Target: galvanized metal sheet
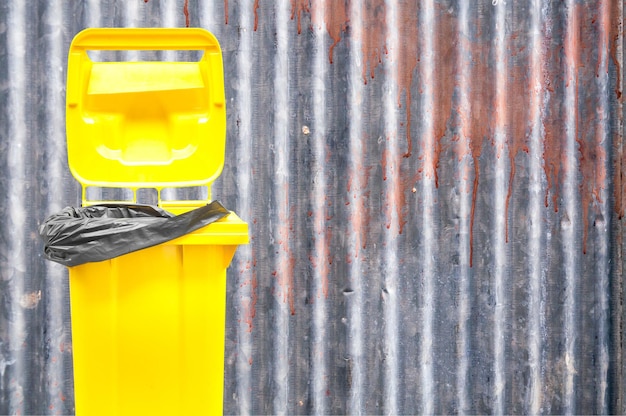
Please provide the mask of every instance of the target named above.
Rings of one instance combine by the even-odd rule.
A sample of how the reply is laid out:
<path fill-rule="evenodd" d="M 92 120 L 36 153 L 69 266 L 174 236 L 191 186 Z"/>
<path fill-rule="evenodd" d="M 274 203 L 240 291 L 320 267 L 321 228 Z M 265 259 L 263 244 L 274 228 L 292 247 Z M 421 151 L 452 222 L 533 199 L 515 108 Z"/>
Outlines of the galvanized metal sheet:
<path fill-rule="evenodd" d="M 0 191 L 0 414 L 65 414 L 74 412 L 67 271 L 44 260 L 36 229 L 46 215 L 79 202 L 78 186 L 68 171 L 65 146 L 64 101 L 67 50 L 72 37 L 84 27 L 201 26 L 215 33 L 223 47 L 228 117 L 227 164 L 212 194 L 250 223 L 252 244 L 240 248 L 229 271 L 224 412 L 230 414 L 327 413 L 331 414 L 496 413 L 624 413 L 623 304 L 624 230 L 623 75 L 623 2 L 618 0 L 517 1 L 293 0 L 263 1 L 109 0 L 25 2 L 12 0 L 0 3 Z"/>

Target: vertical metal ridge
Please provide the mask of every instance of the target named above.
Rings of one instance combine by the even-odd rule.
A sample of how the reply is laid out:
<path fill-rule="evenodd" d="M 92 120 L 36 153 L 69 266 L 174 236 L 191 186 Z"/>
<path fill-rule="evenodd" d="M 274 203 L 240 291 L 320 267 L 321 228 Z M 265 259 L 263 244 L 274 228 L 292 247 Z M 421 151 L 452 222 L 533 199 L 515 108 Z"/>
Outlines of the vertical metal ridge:
<path fill-rule="evenodd" d="M 252 71 L 252 18 L 249 7 L 243 7 L 237 23 L 241 29 L 241 37 L 238 45 L 236 98 L 237 112 L 240 121 L 236 151 L 236 158 L 237 162 L 236 179 L 239 189 L 237 196 L 237 207 L 239 215 L 247 221 L 251 221 L 254 217 L 252 210 L 252 138 L 252 116 L 253 112 L 252 99 L 252 85 L 250 75 Z M 256 252 L 253 248 L 255 241 L 255 227 L 250 223 L 251 244 L 239 247 L 238 252 L 235 256 L 237 273 L 236 296 L 237 331 L 237 351 L 235 367 L 235 377 L 238 413 L 251 415 L 253 407 L 253 388 L 251 367 L 253 363 L 253 320 L 255 313 L 255 306 L 254 282 L 256 270 L 253 266 Z M 231 399 L 225 393 L 225 400 Z"/>
<path fill-rule="evenodd" d="M 122 9 L 123 10 L 122 15 L 125 28 L 126 27 L 136 27 L 140 26 L 141 22 L 141 18 L 140 14 L 145 8 L 139 1 L 131 2 L 122 1 L 121 3 L 123 4 Z M 132 58 L 128 58 L 128 60 L 132 60 Z"/>
<path fill-rule="evenodd" d="M 580 59 L 580 41 L 578 32 L 580 20 L 578 7 L 573 0 L 567 0 L 566 4 L 565 31 L 565 89 L 564 104 L 567 109 L 564 121 L 564 132 L 566 142 L 564 152 L 565 159 L 563 193 L 563 211 L 561 221 L 562 247 L 564 254 L 564 268 L 565 296 L 563 338 L 564 344 L 564 354 L 562 358 L 564 363 L 564 413 L 573 414 L 578 412 L 576 400 L 576 374 L 579 370 L 577 358 L 578 328 L 578 316 L 577 312 L 579 303 L 578 288 L 579 267 L 578 262 L 581 251 L 578 236 L 581 225 L 580 215 L 577 208 L 580 204 L 577 191 L 578 183 L 577 137 L 578 99 L 578 78 L 577 69 Z"/>
<path fill-rule="evenodd" d="M 458 215 L 460 223 L 459 228 L 459 251 L 460 259 L 459 263 L 458 316 L 457 355 L 458 359 L 456 379 L 456 384 L 458 403 L 458 412 L 462 414 L 472 411 L 470 405 L 467 385 L 468 377 L 468 368 L 469 334 L 468 323 L 470 316 L 470 280 L 471 246 L 470 219 L 470 205 L 472 196 L 469 192 L 470 187 L 467 173 L 470 169 L 471 157 L 467 141 L 469 140 L 468 134 L 471 130 L 470 119 L 466 115 L 471 113 L 471 105 L 469 99 L 469 91 L 471 87 L 471 56 L 468 51 L 469 41 L 471 37 L 469 29 L 469 3 L 460 1 L 458 17 L 458 38 L 457 53 L 460 64 L 459 75 L 459 109 L 461 121 L 461 128 L 459 134 L 459 146 L 463 147 L 462 156 L 459 157 L 459 173 L 460 181 L 458 185 L 459 191 L 460 206 Z"/>
<path fill-rule="evenodd" d="M 98 0 L 87 0 L 86 5 L 85 11 L 86 17 L 86 27 L 101 27 L 101 6 L 100 8 L 101 2 Z"/>
<path fill-rule="evenodd" d="M 528 309 L 528 358 L 530 370 L 529 379 L 528 405 L 524 408 L 534 415 L 541 413 L 541 407 L 543 386 L 542 375 L 543 369 L 541 353 L 542 345 L 542 321 L 545 321 L 542 297 L 543 274 L 542 269 L 543 259 L 542 240 L 544 219 L 542 213 L 545 208 L 542 204 L 542 156 L 544 151 L 542 143 L 542 75 L 541 14 L 542 10 L 538 0 L 533 0 L 531 7 L 530 38 L 530 76 L 529 85 L 530 107 L 529 174 L 530 178 L 529 191 L 530 228 L 529 239 L 529 248 L 531 253 L 537 253 L 529 258 L 529 269 L 530 275 Z"/>
<path fill-rule="evenodd" d="M 364 29 L 362 25 L 362 7 L 360 2 L 350 2 L 349 19 L 352 23 L 349 50 L 348 98 L 349 114 L 349 142 L 348 151 L 351 156 L 348 167 L 350 180 L 349 196 L 352 201 L 349 207 L 349 218 L 351 226 L 348 232 L 347 255 L 352 258 L 348 265 L 348 271 L 349 291 L 345 291 L 348 322 L 348 341 L 346 362 L 348 369 L 348 394 L 347 413 L 356 415 L 363 414 L 365 365 L 363 363 L 364 336 L 363 331 L 363 306 L 364 290 L 361 255 L 359 253 L 362 245 L 366 241 L 361 241 L 362 229 L 365 225 L 365 212 L 362 204 L 363 192 L 366 186 L 363 180 L 364 156 L 365 148 L 362 141 L 363 136 L 362 125 L 363 98 L 362 63 L 362 46 Z"/>
<path fill-rule="evenodd" d="M 598 306 L 597 318 L 598 324 L 597 332 L 598 336 L 598 360 L 597 377 L 598 383 L 596 400 L 599 413 L 606 414 L 610 413 L 609 406 L 608 386 L 610 361 L 609 350 L 609 313 L 610 267 L 609 263 L 610 253 L 610 235 L 607 224 L 611 214 L 609 206 L 609 191 L 610 187 L 609 178 L 609 155 L 612 146 L 610 132 L 610 120 L 611 122 L 609 99 L 611 92 L 609 76 L 609 58 L 611 30 L 610 32 L 611 7 L 610 0 L 602 0 L 600 4 L 599 23 L 600 30 L 599 55 L 598 69 L 596 75 L 597 90 L 599 94 L 598 98 L 597 117 L 594 135 L 594 145 L 599 147 L 603 150 L 604 160 L 600 160 L 601 165 L 597 169 L 603 174 L 604 180 L 601 184 L 601 193 L 598 197 L 599 215 L 595 215 L 593 226 L 598 236 L 598 246 L 595 251 L 600 259 L 597 263 L 597 283 L 595 287 Z"/>
<path fill-rule="evenodd" d="M 385 338 L 383 342 L 384 368 L 383 380 L 384 398 L 383 409 L 385 414 L 392 415 L 399 414 L 398 403 L 398 393 L 399 373 L 398 364 L 399 344 L 398 305 L 400 298 L 398 291 L 398 237 L 402 229 L 401 219 L 399 216 L 402 190 L 400 182 L 401 175 L 400 154 L 398 143 L 397 88 L 399 57 L 399 50 L 397 8 L 395 0 L 390 0 L 386 3 L 386 11 L 385 15 L 387 32 L 387 59 L 385 63 L 387 70 L 384 88 L 384 134 L 386 138 L 386 151 L 388 155 L 384 175 L 387 179 L 384 186 L 384 195 L 387 224 L 384 236 L 383 262 L 385 271 L 382 281 L 383 286 L 381 295 L 382 299 Z"/>
<path fill-rule="evenodd" d="M 419 364 L 421 381 L 420 386 L 421 395 L 420 399 L 421 405 L 420 412 L 426 414 L 433 414 L 435 410 L 434 396 L 433 345 L 434 332 L 433 328 L 434 314 L 434 282 L 436 278 L 436 266 L 434 262 L 436 246 L 436 236 L 434 216 L 435 204 L 435 178 L 436 162 L 434 153 L 436 137 L 433 123 L 435 103 L 433 87 L 436 69 L 434 63 L 435 48 L 434 35 L 436 31 L 435 5 L 433 0 L 426 0 L 419 11 L 419 20 L 422 30 L 420 39 L 422 52 L 420 64 L 422 71 L 421 87 L 422 91 L 421 112 L 423 116 L 421 140 L 421 147 L 423 154 L 424 174 L 420 185 L 423 202 L 421 225 L 423 230 L 423 241 L 420 256 L 422 273 L 421 280 L 423 287 L 421 295 L 422 323 Z"/>
<path fill-rule="evenodd" d="M 165 27 L 174 27 L 178 26 L 178 19 L 179 14 L 177 10 L 177 6 L 179 2 L 172 0 L 161 0 L 159 5 L 160 7 L 160 26 Z M 167 55 L 173 55 L 174 51 L 165 51 Z M 168 58 L 168 60 L 173 60 L 173 58 Z"/>
<path fill-rule="evenodd" d="M 609 81 L 615 92 L 610 96 L 611 112 L 611 119 L 610 131 L 612 136 L 612 151 L 611 166 L 613 170 L 612 181 L 614 209 L 607 221 L 610 219 L 611 250 L 609 260 L 611 264 L 611 270 L 609 291 L 610 305 L 610 356 L 609 401 L 609 410 L 614 413 L 626 414 L 626 385 L 623 381 L 626 375 L 626 363 L 623 346 L 626 342 L 626 331 L 622 331 L 626 317 L 623 303 L 624 291 L 624 275 L 626 263 L 626 239 L 624 223 L 621 213 L 623 213 L 622 201 L 624 197 L 622 176 L 624 159 L 624 108 L 623 99 L 625 75 L 624 70 L 625 57 L 624 50 L 626 38 L 624 34 L 624 2 L 616 1 L 613 5 L 611 12 L 612 55 L 613 64 L 610 73 Z"/>
<path fill-rule="evenodd" d="M 200 26 L 218 35 L 218 39 L 220 38 L 219 34 L 221 26 L 217 24 L 223 20 L 217 19 L 217 9 L 214 2 L 209 1 L 205 2 L 200 2 L 198 6 L 198 10 L 199 16 Z M 249 12 L 250 7 L 246 7 L 247 11 L 242 11 L 242 15 Z"/>
<path fill-rule="evenodd" d="M 315 414 L 327 414 L 327 365 L 326 342 L 327 334 L 325 329 L 327 324 L 326 318 L 329 276 L 328 260 L 330 255 L 326 221 L 327 215 L 326 205 L 327 185 L 326 168 L 326 136 L 327 132 L 326 109 L 326 89 L 325 84 L 327 69 L 326 39 L 325 29 L 321 23 L 314 26 L 315 42 L 313 81 L 313 116 L 314 120 L 313 131 L 313 189 L 311 194 L 314 216 L 314 223 L 313 227 L 314 239 L 312 299 L 313 307 L 313 335 L 311 350 L 312 361 L 311 388 L 312 409 Z M 325 0 L 320 0 L 311 19 L 315 22 L 323 22 L 327 10 Z"/>
<path fill-rule="evenodd" d="M 25 236 L 27 223 L 26 204 L 27 195 L 24 188 L 27 141 L 27 98 L 25 94 L 28 84 L 27 76 L 31 71 L 27 70 L 26 56 L 28 52 L 26 19 L 27 15 L 26 4 L 22 2 L 12 2 L 9 6 L 7 32 L 7 51 L 9 92 L 7 105 L 8 125 L 7 165 L 8 185 L 6 197 L 8 201 L 7 218 L 5 225 L 8 236 L 7 254 L 10 268 L 7 272 L 7 279 L 11 282 L 8 305 L 8 328 L 9 344 L 8 349 L 12 357 L 13 364 L 7 368 L 10 393 L 8 407 L 10 414 L 25 414 L 27 394 L 24 390 L 29 376 L 30 365 L 26 359 L 24 344 L 28 334 L 24 312 L 20 305 L 20 301 L 25 294 L 25 281 L 27 277 L 26 244 Z"/>
<path fill-rule="evenodd" d="M 275 260 L 276 277 L 274 284 L 274 306 L 275 310 L 273 338 L 273 379 L 275 386 L 272 411 L 276 414 L 284 414 L 289 412 L 289 352 L 290 330 L 289 321 L 292 290 L 292 276 L 290 238 L 289 159 L 290 154 L 289 129 L 289 41 L 288 33 L 289 7 L 288 0 L 279 0 L 275 3 L 276 25 L 276 41 L 275 72 L 273 83 L 274 93 L 274 136 L 273 140 L 274 166 L 273 202 L 278 220 L 273 229 L 274 243 L 277 253 Z"/>
<path fill-rule="evenodd" d="M 496 78 L 495 92 L 496 96 L 495 111 L 495 127 L 494 131 L 496 163 L 494 202 L 495 206 L 494 252 L 495 271 L 493 281 L 495 302 L 494 313 L 493 364 L 494 380 L 493 389 L 494 401 L 492 411 L 496 414 L 505 414 L 506 358 L 506 327 L 508 306 L 506 286 L 507 276 L 507 238 L 508 234 L 507 207 L 506 196 L 510 185 L 505 181 L 507 168 L 505 152 L 514 152 L 514 149 L 505 149 L 508 123 L 507 108 L 508 93 L 507 88 L 507 77 L 508 73 L 506 31 L 506 3 L 495 2 L 495 42 Z M 514 158 L 509 159 L 514 163 Z M 515 168 L 510 166 L 511 171 Z"/>
<path fill-rule="evenodd" d="M 46 115 L 45 130 L 46 178 L 47 193 L 45 202 L 47 213 L 59 212 L 62 207 L 57 190 L 64 189 L 63 179 L 65 178 L 63 161 L 67 158 L 65 150 L 65 125 L 63 115 L 64 103 L 62 93 L 65 85 L 64 70 L 63 35 L 62 21 L 65 14 L 60 0 L 46 2 L 45 23 L 49 32 L 47 40 L 45 62 L 46 73 L 45 92 L 45 106 L 50 110 Z M 67 271 L 63 266 L 50 262 L 45 262 L 45 269 L 44 293 L 47 295 L 45 301 L 47 319 L 45 323 L 48 336 L 45 341 L 49 346 L 49 355 L 45 362 L 45 376 L 47 392 L 47 410 L 56 413 L 64 412 L 66 407 L 62 399 L 64 390 L 64 366 L 66 357 L 61 349 L 65 342 L 65 331 L 64 324 L 65 314 L 64 301 L 66 285 L 61 283 L 67 278 Z"/>

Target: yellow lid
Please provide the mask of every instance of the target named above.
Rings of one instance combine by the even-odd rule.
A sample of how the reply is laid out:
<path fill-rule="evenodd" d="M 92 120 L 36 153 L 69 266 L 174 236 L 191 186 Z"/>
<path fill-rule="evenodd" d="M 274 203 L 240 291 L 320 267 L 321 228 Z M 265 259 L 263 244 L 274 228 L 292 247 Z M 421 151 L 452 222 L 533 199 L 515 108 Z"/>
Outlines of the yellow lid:
<path fill-rule="evenodd" d="M 73 175 L 83 186 L 83 202 L 87 186 L 139 188 L 153 188 L 199 186 L 209 187 L 222 171 L 224 160 L 226 128 L 223 69 L 221 51 L 216 38 L 206 30 L 197 28 L 138 29 L 134 28 L 98 28 L 81 31 L 73 40 L 69 52 L 66 118 L 69 167 Z M 86 52 L 91 50 L 202 50 L 203 54 L 198 62 L 94 62 Z"/>

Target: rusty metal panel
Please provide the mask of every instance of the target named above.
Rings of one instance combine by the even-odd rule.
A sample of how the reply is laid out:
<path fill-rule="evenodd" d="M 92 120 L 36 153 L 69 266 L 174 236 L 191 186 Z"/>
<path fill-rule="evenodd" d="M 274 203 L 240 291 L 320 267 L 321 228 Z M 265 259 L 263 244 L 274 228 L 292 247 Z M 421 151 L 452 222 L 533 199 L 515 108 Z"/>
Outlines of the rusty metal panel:
<path fill-rule="evenodd" d="M 626 413 L 623 341 L 625 162 L 623 143 L 624 2 L 620 0 L 477 0 L 275 0 L 105 0 L 27 2 L 10 0 L 0 3 L 0 393 L 0 414 L 68 414 L 74 412 L 67 271 L 44 260 L 36 228 L 48 214 L 79 203 L 79 188 L 68 171 L 65 146 L 64 102 L 67 50 L 72 37 L 84 27 L 201 26 L 215 33 L 223 47 L 228 118 L 227 164 L 212 194 L 250 223 L 252 243 L 239 249 L 229 271 L 224 409 L 226 414 Z M 122 59 L 139 59 L 131 52 Z"/>

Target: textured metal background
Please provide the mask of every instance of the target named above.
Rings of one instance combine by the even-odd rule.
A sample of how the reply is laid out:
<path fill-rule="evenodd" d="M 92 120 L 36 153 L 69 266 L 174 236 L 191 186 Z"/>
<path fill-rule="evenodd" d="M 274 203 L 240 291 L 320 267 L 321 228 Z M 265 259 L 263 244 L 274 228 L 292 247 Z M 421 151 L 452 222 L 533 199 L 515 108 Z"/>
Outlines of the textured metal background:
<path fill-rule="evenodd" d="M 1 0 L 0 7 L 0 414 L 65 414 L 73 412 L 72 347 L 66 270 L 44 260 L 36 226 L 49 214 L 78 203 L 79 188 L 67 170 L 64 133 L 64 99 L 67 51 L 72 37 L 84 27 L 184 26 L 187 12 L 190 24 L 214 31 L 223 46 L 228 110 L 227 165 L 212 194 L 250 223 L 252 244 L 239 250 L 229 271 L 226 355 L 225 412 L 235 414 L 302 413 L 363 414 L 462 413 L 626 413 L 623 344 L 624 196 L 626 165 L 623 146 L 623 0 L 418 0 L 252 0 L 246 1 L 172 0 L 53 0 L 39 1 Z"/>

